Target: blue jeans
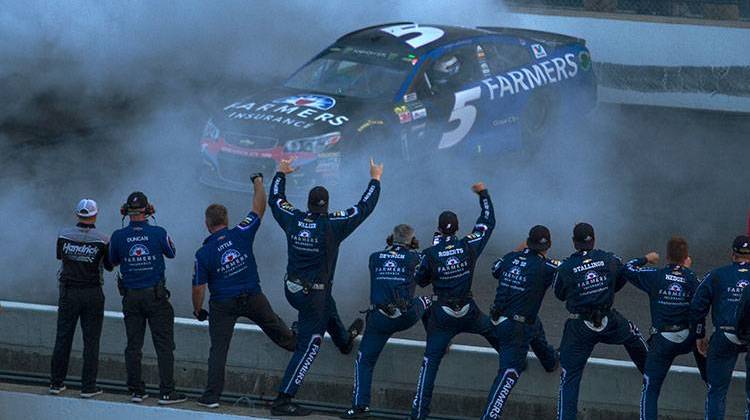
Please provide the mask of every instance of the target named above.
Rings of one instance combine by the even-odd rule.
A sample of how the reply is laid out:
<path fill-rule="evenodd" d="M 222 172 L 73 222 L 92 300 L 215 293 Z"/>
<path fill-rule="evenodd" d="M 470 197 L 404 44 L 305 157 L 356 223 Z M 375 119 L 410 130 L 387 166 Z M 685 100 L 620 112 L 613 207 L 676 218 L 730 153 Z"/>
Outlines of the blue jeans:
<path fill-rule="evenodd" d="M 323 335 L 328 332 L 337 347 L 342 348 L 347 345 L 350 337 L 347 329 L 340 320 L 334 300 L 330 293 L 330 289 L 322 290 L 311 290 L 307 295 L 302 291 L 294 293 L 285 288 L 285 293 L 288 301 L 298 312 L 297 342 L 295 351 L 288 365 L 278 392 L 294 396 L 297 392 L 320 350 Z"/>
<path fill-rule="evenodd" d="M 376 309 L 368 313 L 366 327 L 359 349 L 358 355 L 355 364 L 355 372 L 352 407 L 362 407 L 370 405 L 373 370 L 380 354 L 389 338 L 395 333 L 409 329 L 419 321 L 429 307 L 423 299 L 415 298 L 408 311 L 397 318 L 389 318 Z"/>
<path fill-rule="evenodd" d="M 427 418 L 435 381 L 439 365 L 452 339 L 460 333 L 470 333 L 482 335 L 492 347 L 499 351 L 498 339 L 495 335 L 493 326 L 488 316 L 481 312 L 472 299 L 469 303 L 470 309 L 464 316 L 457 318 L 447 314 L 439 302 L 434 303 L 430 311 L 430 317 L 428 321 L 426 347 L 418 381 L 416 394 L 412 406 L 411 418 L 422 419 Z"/>
<path fill-rule="evenodd" d="M 705 359 L 695 349 L 695 339 L 691 336 L 681 343 L 675 343 L 664 338 L 660 333 L 650 336 L 648 343 L 648 352 L 643 377 L 643 387 L 640 405 L 640 420 L 658 420 L 658 400 L 663 383 L 674 360 L 679 355 L 686 354 L 693 351 L 696 362 L 703 375 L 705 368 Z"/>
<path fill-rule="evenodd" d="M 558 420 L 576 420 L 579 389 L 583 371 L 588 359 L 596 344 L 601 343 L 623 345 L 631 358 L 642 373 L 644 369 L 647 352 L 647 346 L 637 327 L 613 309 L 607 316 L 608 322 L 605 328 L 601 331 L 597 332 L 587 327 L 582 319 L 569 319 L 565 325 L 560 350 L 561 376 L 560 389 L 558 399 Z"/>
<path fill-rule="evenodd" d="M 538 358 L 545 370 L 550 371 L 554 369 L 557 357 L 554 348 L 547 343 L 541 322 L 538 317 L 535 323 L 530 325 L 508 319 L 502 322 L 495 327 L 497 337 L 501 347 L 499 353 L 499 367 L 498 374 L 489 393 L 487 406 L 481 419 L 498 419 L 502 417 L 503 410 L 512 389 L 527 366 L 527 356 L 530 346 Z"/>
<path fill-rule="evenodd" d="M 738 345 L 732 342 L 727 338 L 722 330 L 718 330 L 712 335 L 709 345 L 707 360 L 708 390 L 706 401 L 705 418 L 712 420 L 723 420 L 725 415 L 726 396 L 731 380 L 733 371 L 738 357 L 741 352 L 746 352 L 748 348 L 744 345 Z M 746 379 L 746 391 L 748 406 L 746 410 L 746 418 L 748 418 L 748 412 L 750 412 L 750 384 Z M 750 362 L 750 357 L 746 356 L 746 363 Z"/>

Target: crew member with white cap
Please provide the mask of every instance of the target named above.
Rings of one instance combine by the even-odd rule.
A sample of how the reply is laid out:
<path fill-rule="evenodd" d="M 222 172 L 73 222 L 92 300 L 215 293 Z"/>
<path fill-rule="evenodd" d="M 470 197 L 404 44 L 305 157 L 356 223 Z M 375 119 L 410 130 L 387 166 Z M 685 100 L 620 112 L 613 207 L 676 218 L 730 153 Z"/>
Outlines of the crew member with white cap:
<path fill-rule="evenodd" d="M 90 398 L 102 393 L 101 389 L 96 386 L 100 337 L 102 329 L 104 310 L 104 295 L 102 291 L 103 277 L 103 267 L 112 272 L 112 267 L 109 263 L 107 257 L 109 238 L 97 230 L 95 226 L 98 210 L 96 202 L 90 199 L 81 199 L 74 211 L 79 221 L 75 226 L 61 230 L 57 239 L 56 256 L 61 262 L 58 278 L 60 292 L 58 308 L 57 335 L 51 363 L 51 377 L 49 390 L 50 394 L 59 394 L 66 390 L 64 383 L 67 373 L 72 343 L 79 318 L 83 337 L 83 357 L 81 397 Z"/>

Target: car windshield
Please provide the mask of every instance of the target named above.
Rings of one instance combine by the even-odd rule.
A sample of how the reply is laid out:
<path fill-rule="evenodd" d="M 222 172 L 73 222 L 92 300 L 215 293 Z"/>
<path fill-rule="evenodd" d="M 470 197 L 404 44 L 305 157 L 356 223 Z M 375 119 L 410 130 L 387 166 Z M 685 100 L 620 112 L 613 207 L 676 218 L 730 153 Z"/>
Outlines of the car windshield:
<path fill-rule="evenodd" d="M 369 56 L 362 54 L 353 54 L 349 48 L 346 55 L 341 51 L 330 52 L 312 61 L 298 71 L 285 83 L 285 87 L 308 90 L 323 93 L 369 99 L 392 96 L 397 92 L 412 66 L 392 53 L 393 59 L 373 57 L 377 52 L 369 52 Z M 387 52 L 382 55 L 389 56 Z"/>

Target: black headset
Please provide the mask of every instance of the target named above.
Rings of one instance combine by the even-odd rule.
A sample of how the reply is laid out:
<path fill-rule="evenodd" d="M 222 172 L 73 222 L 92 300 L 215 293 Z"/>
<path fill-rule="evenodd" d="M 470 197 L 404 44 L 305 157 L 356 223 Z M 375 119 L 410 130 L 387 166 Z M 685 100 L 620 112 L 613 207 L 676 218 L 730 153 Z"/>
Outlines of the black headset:
<path fill-rule="evenodd" d="M 409 244 L 400 244 L 412 249 L 419 249 L 419 243 L 418 239 L 414 236 L 411 240 Z M 394 239 L 393 234 L 391 234 L 387 237 L 386 242 L 388 246 L 393 246 L 394 244 Z"/>
<path fill-rule="evenodd" d="M 149 203 L 145 208 L 141 209 L 131 209 L 128 204 L 129 203 L 124 203 L 120 209 L 120 213 L 123 217 L 126 216 L 139 214 L 143 213 L 148 217 L 155 214 L 155 209 L 153 205 Z"/>

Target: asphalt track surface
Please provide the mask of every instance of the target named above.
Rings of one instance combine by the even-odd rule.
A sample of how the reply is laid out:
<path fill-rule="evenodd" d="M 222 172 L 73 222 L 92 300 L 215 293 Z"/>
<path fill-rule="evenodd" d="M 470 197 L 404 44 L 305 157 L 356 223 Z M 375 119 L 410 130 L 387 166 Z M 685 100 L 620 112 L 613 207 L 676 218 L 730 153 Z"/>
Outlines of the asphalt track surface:
<path fill-rule="evenodd" d="M 348 321 L 367 305 L 366 255 L 382 246 L 389 227 L 405 221 L 415 225 L 423 243 L 428 243 L 439 211 L 448 207 L 458 209 L 464 232 L 478 215 L 476 200 L 468 190 L 471 180 L 487 179 L 497 211 L 498 226 L 479 264 L 473 290 L 477 302 L 486 311 L 494 297 L 495 282 L 488 273 L 493 260 L 521 243 L 530 225 L 544 223 L 553 229 L 553 256 L 563 257 L 572 251 L 568 240 L 574 222 L 587 219 L 595 224 L 600 248 L 610 249 L 627 259 L 654 249 L 662 253 L 666 240 L 675 232 L 688 237 L 698 274 L 727 262 L 732 237 L 744 231 L 750 191 L 747 187 L 749 117 L 735 114 L 611 105 L 602 105 L 589 116 L 566 129 L 565 141 L 549 139 L 533 158 L 517 152 L 480 167 L 460 161 L 428 172 L 432 175 L 419 178 L 421 161 L 414 164 L 418 174 L 396 176 L 386 168 L 380 205 L 373 216 L 342 248 L 334 291 L 343 320 Z M 160 124 L 161 132 L 146 132 L 141 124 L 136 129 L 108 114 L 81 130 L 0 124 L 3 151 L 0 155 L 0 174 L 6 182 L 0 192 L 2 217 L 14 217 L 10 210 L 18 206 L 34 208 L 3 229 L 14 244 L 13 254 L 1 261 L 10 280 L 0 295 L 1 299 L 56 304 L 54 237 L 56 229 L 71 222 L 70 208 L 81 195 L 99 198 L 102 209 L 99 226 L 107 232 L 121 225 L 116 209 L 130 190 L 143 188 L 156 204 L 158 221 L 172 232 L 178 247 L 178 259 L 168 262 L 168 280 L 177 314 L 189 317 L 192 254 L 205 235 L 201 212 L 209 202 L 224 202 L 235 221 L 250 207 L 250 195 L 206 189 L 196 183 L 197 139 L 206 116 L 193 112 L 178 112 L 168 115 L 171 124 Z M 286 253 L 280 230 L 268 212 L 256 239 L 255 251 L 265 292 L 280 315 L 290 322 L 296 315 L 283 297 L 282 280 Z M 648 303 L 644 295 L 629 284 L 617 295 L 615 307 L 647 332 L 649 324 Z M 558 346 L 567 313 L 562 304 L 548 292 L 541 314 L 549 341 Z M 367 182 L 366 167 L 351 175 L 355 187 L 333 198 L 333 206 L 342 207 L 356 200 Z M 107 309 L 121 309 L 112 275 L 106 275 Z M 628 358 L 623 348 L 600 345 L 593 356 L 621 359 Z M 454 343 L 485 345 L 480 338 L 462 335 Z M 398 335 L 405 338 L 423 339 L 421 326 Z M 34 255 L 35 264 L 13 262 L 16 255 Z M 677 363 L 692 364 L 685 355 Z M 135 144 L 133 138 L 149 138 Z"/>

